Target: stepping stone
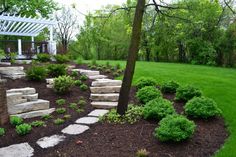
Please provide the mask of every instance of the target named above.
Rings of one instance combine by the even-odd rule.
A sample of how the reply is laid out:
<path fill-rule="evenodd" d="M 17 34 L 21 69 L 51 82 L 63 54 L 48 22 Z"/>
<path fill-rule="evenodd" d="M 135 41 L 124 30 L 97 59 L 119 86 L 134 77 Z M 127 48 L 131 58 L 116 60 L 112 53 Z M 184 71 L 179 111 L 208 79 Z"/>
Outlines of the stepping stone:
<path fill-rule="evenodd" d="M 79 118 L 78 121 L 77 119 L 75 123 L 82 124 L 88 124 L 89 125 L 90 124 L 94 124 L 98 122 L 100 120 L 98 118 L 94 117 L 81 117 L 83 118 Z"/>
<path fill-rule="evenodd" d="M 92 94 L 90 95 L 90 99 L 94 101 L 112 101 L 113 102 L 118 101 L 119 97 L 119 94 L 117 93 L 113 93 L 111 94 Z"/>
<path fill-rule="evenodd" d="M 53 85 L 47 84 L 49 85 L 46 85 L 47 88 L 53 88 Z"/>
<path fill-rule="evenodd" d="M 96 94 L 109 93 L 119 93 L 121 88 L 121 86 L 106 86 L 102 87 L 90 87 L 91 93 L 95 94 L 96 92 Z"/>
<path fill-rule="evenodd" d="M 63 135 L 53 135 L 49 137 L 44 137 L 40 139 L 36 142 L 41 148 L 46 148 L 53 147 L 57 145 L 61 142 L 65 140 L 66 137 Z"/>
<path fill-rule="evenodd" d="M 26 95 L 24 95 L 21 97 L 28 100 L 26 101 L 34 101 L 38 100 L 38 93 L 34 94 Z"/>
<path fill-rule="evenodd" d="M 49 109 L 50 102 L 46 100 L 38 99 L 40 100 L 28 102 L 15 105 L 8 108 L 9 115 L 10 114 L 16 114 L 23 113 L 31 111 L 35 111 L 40 110 Z"/>
<path fill-rule="evenodd" d="M 10 115 L 12 116 L 16 116 L 20 117 L 24 119 L 38 117 L 49 114 L 53 113 L 55 110 L 55 108 L 51 108 L 46 110 L 41 110 L 29 112 L 20 114 Z"/>
<path fill-rule="evenodd" d="M 97 109 L 95 110 L 94 110 L 87 115 L 90 116 L 99 117 L 103 116 L 109 112 L 109 110 Z"/>
<path fill-rule="evenodd" d="M 93 76 L 100 75 L 100 72 L 98 71 L 92 71 L 89 70 L 85 71 L 80 71 L 80 73 L 89 77 L 89 76 Z"/>
<path fill-rule="evenodd" d="M 100 81 L 96 81 L 92 82 L 92 86 L 95 87 L 110 86 L 121 86 L 122 85 L 122 81 L 120 80 L 98 80 Z"/>
<path fill-rule="evenodd" d="M 20 143 L 22 144 L 17 144 L 11 145 L 7 147 L 0 148 L 0 157 L 30 157 L 34 155 L 33 152 L 34 154 L 34 149 L 27 143 Z"/>
<path fill-rule="evenodd" d="M 52 78 L 47 78 L 46 81 L 46 83 L 51 85 L 52 84 L 54 83 L 54 79 Z"/>
<path fill-rule="evenodd" d="M 35 88 L 25 87 L 27 88 L 22 88 L 12 89 L 5 91 L 8 93 L 16 93 L 20 92 L 24 95 L 26 95 L 35 94 L 36 92 Z"/>
<path fill-rule="evenodd" d="M 88 78 L 93 80 L 98 79 L 103 79 L 108 77 L 104 75 L 95 75 L 93 76 L 89 76 Z"/>
<path fill-rule="evenodd" d="M 91 105 L 96 108 L 103 109 L 109 109 L 117 107 L 118 103 L 119 102 L 92 102 Z"/>
<path fill-rule="evenodd" d="M 62 130 L 62 134 L 63 133 L 71 135 L 78 135 L 84 132 L 89 129 L 89 127 L 85 125 L 73 124 L 71 125 L 70 125 Z"/>

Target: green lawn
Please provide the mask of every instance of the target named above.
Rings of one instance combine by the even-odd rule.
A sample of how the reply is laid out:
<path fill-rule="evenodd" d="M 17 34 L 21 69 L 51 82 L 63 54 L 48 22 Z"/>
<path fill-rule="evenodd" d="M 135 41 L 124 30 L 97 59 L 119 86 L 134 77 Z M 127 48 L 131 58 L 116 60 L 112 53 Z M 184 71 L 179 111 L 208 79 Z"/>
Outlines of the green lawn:
<path fill-rule="evenodd" d="M 182 84 L 191 84 L 202 89 L 204 95 L 213 98 L 218 104 L 222 111 L 230 132 L 230 136 L 223 147 L 216 155 L 218 157 L 231 157 L 235 156 L 236 152 L 236 91 L 236 69 L 230 69 L 213 67 L 193 65 L 182 64 L 166 63 L 142 62 L 137 62 L 136 67 L 133 83 L 141 76 L 146 76 L 155 78 L 159 83 L 170 80 L 175 80 Z M 116 65 L 114 64 L 120 63 L 124 67 L 126 62 L 122 61 L 109 61 L 111 65 Z M 96 61 L 100 64 L 104 64 L 108 61 Z"/>

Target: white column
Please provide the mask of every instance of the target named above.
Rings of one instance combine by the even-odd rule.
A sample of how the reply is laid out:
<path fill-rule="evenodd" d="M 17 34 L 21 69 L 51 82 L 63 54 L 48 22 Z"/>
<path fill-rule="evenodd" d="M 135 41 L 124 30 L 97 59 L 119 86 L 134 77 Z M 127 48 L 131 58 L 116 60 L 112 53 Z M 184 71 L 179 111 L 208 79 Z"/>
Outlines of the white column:
<path fill-rule="evenodd" d="M 21 56 L 22 54 L 22 46 L 21 39 L 18 39 L 18 55 Z"/>
<path fill-rule="evenodd" d="M 33 51 L 35 48 L 34 39 L 33 35 L 31 38 L 32 46 Z"/>
<path fill-rule="evenodd" d="M 53 26 L 51 24 L 50 29 L 50 40 L 52 43 L 53 39 Z"/>

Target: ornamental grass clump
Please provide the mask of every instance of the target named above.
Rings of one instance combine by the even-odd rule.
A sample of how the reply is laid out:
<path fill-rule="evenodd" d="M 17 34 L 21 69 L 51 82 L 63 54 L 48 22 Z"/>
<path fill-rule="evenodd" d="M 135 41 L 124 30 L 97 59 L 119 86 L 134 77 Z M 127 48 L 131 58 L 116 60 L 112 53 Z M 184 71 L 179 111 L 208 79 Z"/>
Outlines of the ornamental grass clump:
<path fill-rule="evenodd" d="M 146 105 L 145 103 L 143 114 L 145 119 L 156 120 L 160 120 L 165 117 L 169 115 L 171 115 L 175 113 L 175 110 L 173 106 L 172 102 L 169 101 L 165 99 L 161 98 L 156 98 L 156 99 L 149 101 Z"/>
<path fill-rule="evenodd" d="M 216 102 L 212 99 L 204 97 L 196 97 L 187 102 L 185 106 L 184 105 L 184 110 L 187 115 L 196 118 L 203 118 L 205 119 L 217 116 L 220 116 L 222 112 L 218 107 Z"/>
<path fill-rule="evenodd" d="M 171 115 L 162 119 L 159 123 L 159 127 L 156 128 L 154 134 L 154 136 L 158 139 L 163 142 L 171 141 L 174 142 L 178 142 L 183 141 L 191 137 L 194 133 L 196 126 L 193 121 L 188 120 L 187 118 L 181 115 Z"/>
<path fill-rule="evenodd" d="M 155 87 L 151 86 L 147 86 L 139 90 L 136 94 L 136 96 L 141 103 L 144 104 L 145 104 L 150 101 L 156 98 L 158 98 L 162 96 L 160 90 L 159 90 Z"/>
<path fill-rule="evenodd" d="M 194 97 L 200 97 L 202 94 L 201 90 L 198 89 L 198 88 L 188 85 L 186 86 L 181 86 L 177 89 L 176 94 L 175 100 L 180 101 L 187 101 L 193 98 Z"/>

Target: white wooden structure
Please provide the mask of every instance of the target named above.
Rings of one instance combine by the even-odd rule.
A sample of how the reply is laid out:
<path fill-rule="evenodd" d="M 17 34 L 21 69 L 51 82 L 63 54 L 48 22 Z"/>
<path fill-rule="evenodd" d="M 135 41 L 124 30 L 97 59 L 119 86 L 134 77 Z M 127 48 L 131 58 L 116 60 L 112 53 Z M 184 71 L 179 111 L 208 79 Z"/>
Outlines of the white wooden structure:
<path fill-rule="evenodd" d="M 32 18 L 28 17 L 30 18 L 16 16 L 4 15 L 0 15 L 0 35 L 4 35 L 21 36 L 30 36 L 33 43 L 34 41 L 34 37 L 36 37 L 43 29 L 48 28 L 50 32 L 50 40 L 48 41 L 49 45 L 48 46 L 50 55 L 51 54 L 56 54 L 56 43 L 53 39 L 53 28 L 57 23 L 56 21 L 52 21 L 47 19 L 41 18 L 42 19 Z M 22 46 L 21 39 L 18 39 L 18 56 L 22 56 Z M 32 48 L 34 48 L 34 46 L 32 43 Z"/>

